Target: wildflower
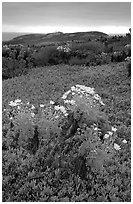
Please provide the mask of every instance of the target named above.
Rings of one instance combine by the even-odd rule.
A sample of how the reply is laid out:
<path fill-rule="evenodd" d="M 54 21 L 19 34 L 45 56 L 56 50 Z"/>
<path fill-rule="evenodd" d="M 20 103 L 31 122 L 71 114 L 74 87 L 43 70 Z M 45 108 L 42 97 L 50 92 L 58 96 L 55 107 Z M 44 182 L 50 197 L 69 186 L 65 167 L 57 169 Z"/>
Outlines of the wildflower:
<path fill-rule="evenodd" d="M 109 138 L 109 134 L 105 134 L 104 137 L 104 139 L 108 139 Z"/>
<path fill-rule="evenodd" d="M 65 113 L 64 116 L 68 116 L 68 113 Z"/>
<path fill-rule="evenodd" d="M 21 99 L 16 99 L 15 102 L 17 103 L 21 103 Z"/>
<path fill-rule="evenodd" d="M 73 105 L 75 104 L 75 101 L 74 100 L 70 100 L 70 104 Z"/>
<path fill-rule="evenodd" d="M 11 107 L 16 106 L 18 105 L 16 102 L 10 101 L 9 106 L 13 106 Z"/>
<path fill-rule="evenodd" d="M 45 106 L 42 104 L 40 104 L 40 107 L 43 108 Z"/>
<path fill-rule="evenodd" d="M 31 103 L 27 102 L 27 106 L 28 105 Z"/>
<path fill-rule="evenodd" d="M 36 115 L 33 113 L 31 113 L 31 117 L 34 117 Z"/>
<path fill-rule="evenodd" d="M 65 94 L 60 98 L 65 99 L 67 98 L 67 95 Z"/>
<path fill-rule="evenodd" d="M 121 148 L 118 144 L 114 143 L 114 149 L 118 150 L 122 149 Z"/>
<path fill-rule="evenodd" d="M 118 130 L 114 127 L 112 127 L 112 131 L 116 132 Z"/>
<path fill-rule="evenodd" d="M 64 113 L 65 115 L 66 111 L 64 106 L 60 106 L 60 111 Z"/>
<path fill-rule="evenodd" d="M 125 140 L 121 141 L 125 144 L 127 143 L 127 140 L 123 139 Z"/>
<path fill-rule="evenodd" d="M 58 105 L 53 107 L 56 109 L 54 110 L 60 110 L 60 106 Z"/>
<path fill-rule="evenodd" d="M 96 127 L 93 129 L 96 131 L 99 129 Z"/>
<path fill-rule="evenodd" d="M 51 100 L 50 99 L 50 104 L 53 105 L 54 105 L 55 102 Z"/>
<path fill-rule="evenodd" d="M 94 93 L 95 95 L 94 88 L 83 86 L 85 85 L 76 85 L 76 87 L 77 87 L 88 93 L 93 95 Z"/>
<path fill-rule="evenodd" d="M 31 109 L 35 109 L 35 106 L 33 105 L 32 104 Z"/>
<path fill-rule="evenodd" d="M 64 103 L 69 103 L 70 100 L 65 100 Z"/>
<path fill-rule="evenodd" d="M 72 91 L 75 91 L 76 89 L 73 85 L 71 88 Z"/>
<path fill-rule="evenodd" d="M 68 91 L 64 94 L 63 95 L 61 98 L 64 99 L 66 99 L 68 94 L 71 92 L 70 90 Z"/>
<path fill-rule="evenodd" d="M 98 100 L 100 99 L 100 96 L 97 94 L 95 94 L 94 97 L 97 101 Z"/>
<path fill-rule="evenodd" d="M 100 101 L 101 105 L 105 105 L 100 99 L 99 103 Z"/>
<path fill-rule="evenodd" d="M 113 132 L 109 131 L 108 132 L 108 133 L 111 137 L 113 134 Z"/>
<path fill-rule="evenodd" d="M 68 104 L 69 102 L 69 104 L 74 105 L 75 103 L 75 101 L 73 100 L 66 100 L 63 102 Z"/>
<path fill-rule="evenodd" d="M 126 56 L 125 61 L 130 61 L 131 59 L 131 57 L 127 57 Z"/>

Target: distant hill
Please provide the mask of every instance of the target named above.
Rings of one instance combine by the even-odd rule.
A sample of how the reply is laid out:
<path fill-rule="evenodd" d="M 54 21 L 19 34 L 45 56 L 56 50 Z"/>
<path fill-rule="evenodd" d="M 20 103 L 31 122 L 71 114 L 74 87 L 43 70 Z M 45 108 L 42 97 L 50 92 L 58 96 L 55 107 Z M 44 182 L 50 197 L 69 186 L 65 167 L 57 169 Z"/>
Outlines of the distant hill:
<path fill-rule="evenodd" d="M 34 44 L 38 45 L 50 43 L 56 43 L 70 41 L 86 41 L 90 39 L 92 39 L 91 40 L 102 36 L 103 37 L 107 37 L 108 35 L 104 33 L 96 31 L 92 31 L 90 32 L 85 32 L 67 33 L 57 32 L 53 33 L 43 34 L 27 34 L 18 36 L 12 39 L 13 40 L 6 41 L 7 44 L 22 44 L 26 45 L 27 44 L 31 45 Z M 4 41 L 3 43 L 5 43 Z"/>
<path fill-rule="evenodd" d="M 16 37 L 21 36 L 27 34 L 25 33 L 11 32 L 2 32 L 2 41 L 7 41 L 11 40 Z"/>

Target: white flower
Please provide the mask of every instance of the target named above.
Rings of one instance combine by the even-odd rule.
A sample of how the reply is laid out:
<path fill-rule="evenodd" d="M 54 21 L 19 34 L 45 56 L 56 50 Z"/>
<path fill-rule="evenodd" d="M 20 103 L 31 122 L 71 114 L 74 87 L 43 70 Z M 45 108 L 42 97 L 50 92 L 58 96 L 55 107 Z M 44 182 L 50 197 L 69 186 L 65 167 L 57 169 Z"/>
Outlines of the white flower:
<path fill-rule="evenodd" d="M 54 106 L 55 111 L 56 110 L 60 110 L 60 106 L 58 105 L 56 106 Z"/>
<path fill-rule="evenodd" d="M 27 102 L 27 106 L 28 105 L 31 103 Z"/>
<path fill-rule="evenodd" d="M 35 109 L 35 106 L 33 105 L 32 104 L 31 109 Z"/>
<path fill-rule="evenodd" d="M 100 99 L 99 103 L 100 101 L 101 105 L 105 105 Z"/>
<path fill-rule="evenodd" d="M 71 88 L 72 91 L 76 91 L 76 89 L 73 85 Z"/>
<path fill-rule="evenodd" d="M 40 107 L 43 108 L 45 106 L 42 104 L 40 104 Z"/>
<path fill-rule="evenodd" d="M 73 100 L 66 100 L 63 102 L 69 104 L 74 105 L 75 103 L 75 101 Z"/>
<path fill-rule="evenodd" d="M 20 106 L 16 107 L 20 110 Z"/>
<path fill-rule="evenodd" d="M 114 143 L 114 149 L 118 150 L 122 149 L 121 148 L 118 144 Z"/>
<path fill-rule="evenodd" d="M 97 131 L 99 129 L 96 127 L 93 129 Z"/>
<path fill-rule="evenodd" d="M 67 95 L 65 94 L 60 98 L 65 99 L 67 98 Z"/>
<path fill-rule="evenodd" d="M 72 91 L 70 90 L 68 91 L 64 94 L 63 95 L 61 98 L 64 99 L 66 99 L 68 94 Z"/>
<path fill-rule="evenodd" d="M 17 103 L 21 103 L 21 99 L 16 99 L 15 102 Z"/>
<path fill-rule="evenodd" d="M 76 88 L 77 86 L 80 90 L 81 89 L 86 92 L 93 95 L 95 92 L 94 93 L 94 88 L 83 86 L 85 85 L 76 85 Z"/>
<path fill-rule="evenodd" d="M 104 137 L 106 139 L 110 138 L 109 137 L 109 134 L 105 134 Z"/>
<path fill-rule="evenodd" d="M 18 104 L 16 102 L 10 101 L 9 106 L 17 106 Z"/>
<path fill-rule="evenodd" d="M 100 99 L 100 96 L 97 94 L 95 94 L 94 97 L 97 101 L 98 100 Z"/>
<path fill-rule="evenodd" d="M 60 106 L 60 111 L 64 113 L 65 115 L 66 111 L 66 110 L 64 106 Z"/>
<path fill-rule="evenodd" d="M 70 104 L 73 105 L 75 104 L 75 101 L 74 100 L 70 100 Z"/>
<path fill-rule="evenodd" d="M 55 102 L 51 100 L 50 99 L 50 103 L 52 106 Z"/>
<path fill-rule="evenodd" d="M 108 132 L 108 133 L 111 137 L 113 134 L 113 132 L 109 131 Z"/>
<path fill-rule="evenodd" d="M 121 141 L 125 144 L 127 143 L 127 140 L 123 139 L 125 140 Z"/>
<path fill-rule="evenodd" d="M 64 116 L 68 116 L 68 113 L 65 113 Z"/>
<path fill-rule="evenodd" d="M 58 114 L 57 116 L 56 114 L 55 119 L 59 118 Z"/>
<path fill-rule="evenodd" d="M 31 117 L 34 117 L 36 115 L 33 113 L 31 113 Z"/>
<path fill-rule="evenodd" d="M 118 130 L 116 128 L 112 127 L 112 131 L 116 132 Z"/>
<path fill-rule="evenodd" d="M 64 103 L 69 103 L 70 100 L 65 100 Z"/>

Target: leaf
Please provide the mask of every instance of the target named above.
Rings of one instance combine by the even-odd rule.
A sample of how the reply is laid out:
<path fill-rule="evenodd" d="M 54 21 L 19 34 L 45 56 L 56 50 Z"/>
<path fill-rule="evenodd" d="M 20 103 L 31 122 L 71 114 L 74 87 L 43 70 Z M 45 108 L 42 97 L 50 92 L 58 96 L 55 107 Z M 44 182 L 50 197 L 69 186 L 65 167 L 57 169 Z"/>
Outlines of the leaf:
<path fill-rule="evenodd" d="M 90 166 L 96 170 L 99 170 L 103 167 L 104 161 L 108 160 L 108 156 L 106 152 L 102 150 L 97 150 L 92 156 L 90 160 L 89 161 L 89 156 L 88 158 L 88 162 L 89 166 Z"/>
<path fill-rule="evenodd" d="M 86 152 L 86 149 L 90 147 L 90 141 L 84 141 L 79 148 L 79 154 L 83 156 Z"/>

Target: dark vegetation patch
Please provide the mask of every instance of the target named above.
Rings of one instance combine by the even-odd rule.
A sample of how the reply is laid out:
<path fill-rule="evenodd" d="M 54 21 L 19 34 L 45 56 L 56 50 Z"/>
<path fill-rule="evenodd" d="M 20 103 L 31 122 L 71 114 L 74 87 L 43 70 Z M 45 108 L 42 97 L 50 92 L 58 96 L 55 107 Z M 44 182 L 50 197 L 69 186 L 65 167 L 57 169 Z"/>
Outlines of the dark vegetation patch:
<path fill-rule="evenodd" d="M 66 38 L 55 41 L 48 41 L 48 38 L 45 39 L 46 42 L 44 44 L 42 43 L 38 44 L 35 40 L 34 44 L 28 44 L 28 42 L 23 44 L 23 40 L 28 38 L 29 40 L 30 35 L 22 36 L 24 37 L 19 37 L 11 41 L 3 43 L 2 54 L 2 76 L 3 80 L 17 76 L 24 75 L 28 73 L 30 69 L 43 66 L 48 66 L 60 64 L 76 65 L 89 66 L 95 66 L 104 64 L 108 64 L 112 62 L 120 62 L 124 61 L 127 57 L 131 58 L 131 45 L 130 47 L 131 38 L 130 34 L 125 36 L 117 36 L 109 37 L 109 36 L 95 33 L 95 35 L 90 35 L 90 39 L 88 33 L 75 33 L 74 39 L 71 39 L 71 35 Z M 131 67 L 128 61 L 127 63 L 127 67 L 129 78 L 131 75 Z M 51 36 L 55 38 L 58 38 L 64 34 L 62 34 Z M 38 39 L 42 36 L 36 35 L 32 36 Z M 18 40 L 22 38 L 22 43 Z"/>

